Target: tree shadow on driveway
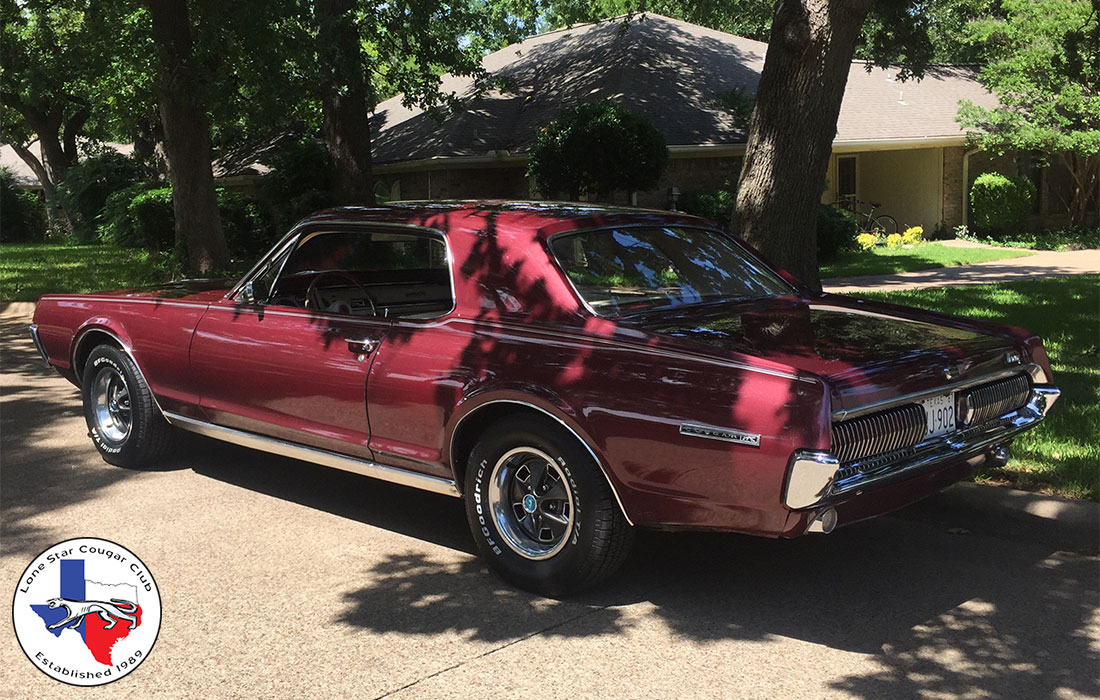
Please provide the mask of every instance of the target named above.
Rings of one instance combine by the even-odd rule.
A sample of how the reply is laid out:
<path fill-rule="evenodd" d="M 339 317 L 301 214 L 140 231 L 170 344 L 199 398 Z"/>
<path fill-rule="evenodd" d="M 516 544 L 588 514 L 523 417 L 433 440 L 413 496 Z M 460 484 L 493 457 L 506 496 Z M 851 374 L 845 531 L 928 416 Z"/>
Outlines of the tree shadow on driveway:
<path fill-rule="evenodd" d="M 1089 641 L 1096 638 L 1097 559 L 970 534 L 953 534 L 946 528 L 889 517 L 846 527 L 827 537 L 808 537 L 793 541 L 769 540 L 731 535 L 643 533 L 624 573 L 595 591 L 557 602 L 517 591 L 491 577 L 476 559 L 458 564 L 421 555 L 393 554 L 363 575 L 368 585 L 345 593 L 346 607 L 336 621 L 378 633 L 417 635 L 456 633 L 475 639 L 498 641 L 536 634 L 560 638 L 619 634 L 635 624 L 662 624 L 671 638 L 714 643 L 732 641 L 765 643 L 783 636 L 850 652 L 874 655 L 882 669 L 871 675 L 831 680 L 832 687 L 865 698 L 920 696 L 928 691 L 961 698 L 969 693 L 987 697 L 1049 697 L 1066 689 L 1089 695 L 1098 690 L 1094 672 L 1100 657 Z M 639 603 L 642 617 L 625 609 Z"/>

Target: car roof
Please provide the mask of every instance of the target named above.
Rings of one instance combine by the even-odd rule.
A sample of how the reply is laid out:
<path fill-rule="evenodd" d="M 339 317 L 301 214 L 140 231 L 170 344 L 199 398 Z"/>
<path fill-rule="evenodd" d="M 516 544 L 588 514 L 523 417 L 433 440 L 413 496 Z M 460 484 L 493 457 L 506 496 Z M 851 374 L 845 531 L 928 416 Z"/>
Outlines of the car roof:
<path fill-rule="evenodd" d="M 582 229 L 629 225 L 674 225 L 714 227 L 713 222 L 678 212 L 570 202 L 536 201 L 506 201 L 462 200 L 458 201 L 400 201 L 372 207 L 362 206 L 339 207 L 318 212 L 307 219 L 306 223 L 345 222 L 380 223 L 422 226 L 454 233 L 507 236 L 517 233 L 547 237 L 561 232 Z"/>

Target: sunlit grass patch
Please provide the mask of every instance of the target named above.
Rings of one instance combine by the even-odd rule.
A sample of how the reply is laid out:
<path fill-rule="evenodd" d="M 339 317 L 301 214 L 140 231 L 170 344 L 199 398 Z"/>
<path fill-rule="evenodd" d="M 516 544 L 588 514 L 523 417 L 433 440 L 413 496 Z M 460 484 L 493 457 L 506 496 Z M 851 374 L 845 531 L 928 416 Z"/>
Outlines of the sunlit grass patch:
<path fill-rule="evenodd" d="M 2 244 L 0 248 L 0 301 L 34 301 L 43 294 L 56 292 L 81 293 L 107 290 L 155 283 L 168 278 L 168 274 L 159 269 L 147 251 L 102 245 L 25 244 Z"/>
<path fill-rule="evenodd" d="M 820 268 L 820 277 L 825 278 L 885 274 L 962 265 L 1027 256 L 1034 254 L 1023 249 L 1005 250 L 1001 249 L 949 247 L 932 241 L 907 248 L 901 247 L 890 248 L 878 247 L 868 251 L 841 251 L 834 260 L 824 262 Z"/>
<path fill-rule="evenodd" d="M 1000 483 L 1028 490 L 1091 500 L 1100 499 L 1100 275 L 1088 275 L 1005 284 L 947 287 L 888 293 L 863 293 L 858 296 L 1024 327 L 1042 336 L 1062 396 L 1043 424 L 1015 440 L 1013 459 L 1003 468 L 987 470 L 976 477 L 981 481 Z"/>

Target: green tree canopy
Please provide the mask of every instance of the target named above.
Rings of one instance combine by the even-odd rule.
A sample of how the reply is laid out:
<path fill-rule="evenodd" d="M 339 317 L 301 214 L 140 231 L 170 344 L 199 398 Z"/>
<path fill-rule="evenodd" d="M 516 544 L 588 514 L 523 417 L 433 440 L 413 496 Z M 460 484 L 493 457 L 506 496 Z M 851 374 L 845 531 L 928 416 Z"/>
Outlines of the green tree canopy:
<path fill-rule="evenodd" d="M 1096 10 L 1088 0 L 1003 0 L 1005 19 L 992 18 L 974 21 L 967 26 L 967 40 L 987 48 L 988 60 L 980 72 L 980 81 L 999 97 L 1000 105 L 989 109 L 964 100 L 957 119 L 968 129 L 972 142 L 984 149 L 1004 154 L 1010 150 L 1031 154 L 1041 160 L 1058 158 L 1065 164 L 1075 182 L 1069 208 L 1073 223 L 1079 223 L 1096 192 L 1100 169 L 1100 64 L 1100 33 Z"/>

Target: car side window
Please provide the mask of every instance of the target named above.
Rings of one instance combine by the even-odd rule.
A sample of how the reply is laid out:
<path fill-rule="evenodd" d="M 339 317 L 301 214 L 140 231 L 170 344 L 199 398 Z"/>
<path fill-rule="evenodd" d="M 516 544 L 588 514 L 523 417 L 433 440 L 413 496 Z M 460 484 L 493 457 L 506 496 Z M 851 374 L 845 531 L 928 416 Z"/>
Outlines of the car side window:
<path fill-rule="evenodd" d="M 271 287 L 268 303 L 333 313 L 381 317 L 433 318 L 448 312 L 453 306 L 447 248 L 442 235 L 427 231 L 379 230 L 350 228 L 307 232 L 290 253 Z"/>

